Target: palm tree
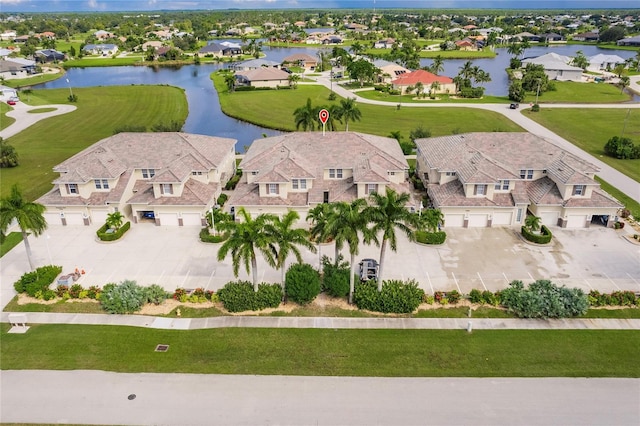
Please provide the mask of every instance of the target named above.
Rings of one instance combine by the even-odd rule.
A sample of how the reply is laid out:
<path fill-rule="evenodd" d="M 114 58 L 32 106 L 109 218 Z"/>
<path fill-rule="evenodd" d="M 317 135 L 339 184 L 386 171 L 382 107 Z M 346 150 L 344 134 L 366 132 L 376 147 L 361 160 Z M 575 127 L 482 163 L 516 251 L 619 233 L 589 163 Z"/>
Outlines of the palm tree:
<path fill-rule="evenodd" d="M 281 269 L 282 275 L 282 286 L 284 294 L 285 286 L 286 260 L 292 252 L 298 263 L 303 263 L 302 255 L 298 246 L 302 246 L 315 253 L 317 248 L 309 241 L 309 231 L 303 228 L 294 228 L 293 226 L 299 218 L 299 214 L 295 211 L 289 210 L 282 219 L 277 217 L 273 224 L 273 238 L 277 247 L 275 259 L 277 269 Z"/>
<path fill-rule="evenodd" d="M 378 280 L 378 290 L 382 291 L 382 281 L 384 266 L 384 258 L 388 242 L 394 253 L 397 249 L 397 242 L 396 229 L 402 230 L 412 242 L 415 238 L 414 233 L 411 227 L 418 227 L 418 217 L 404 207 L 409 200 L 411 196 L 407 193 L 398 194 L 395 190 L 387 187 L 385 196 L 374 192 L 370 197 L 373 204 L 364 211 L 364 216 L 368 218 L 373 225 L 371 230 L 375 235 L 382 231 L 382 239 L 379 263 Z"/>
<path fill-rule="evenodd" d="M 510 44 L 507 50 L 507 52 L 515 58 L 516 58 L 522 54 L 523 54 L 524 50 L 520 43 L 513 43 L 511 44 Z"/>
<path fill-rule="evenodd" d="M 444 67 L 443 63 L 444 61 L 441 55 L 437 55 L 433 60 L 433 62 L 430 69 L 433 74 L 439 75 L 440 72 L 444 71 Z"/>
<path fill-rule="evenodd" d="M 415 85 L 415 87 L 417 98 L 420 98 L 422 94 L 424 89 L 424 85 L 423 83 L 418 81 Z"/>
<path fill-rule="evenodd" d="M 288 80 L 289 86 L 293 88 L 294 89 L 296 89 L 298 84 L 297 84 L 300 80 L 301 79 L 299 75 L 293 73 L 288 76 Z"/>
<path fill-rule="evenodd" d="M 431 96 L 435 96 L 436 92 L 440 89 L 440 84 L 438 81 L 434 81 L 430 86 L 430 92 Z"/>
<path fill-rule="evenodd" d="M 630 77 L 625 75 L 621 77 L 620 77 L 618 85 L 619 84 L 621 88 L 621 93 L 623 93 L 625 88 L 629 86 L 630 84 Z"/>
<path fill-rule="evenodd" d="M 36 236 L 41 235 L 47 227 L 47 224 L 43 214 L 46 209 L 42 204 L 31 202 L 27 202 L 23 197 L 18 187 L 15 183 L 11 189 L 11 193 L 5 198 L 0 199 L 0 237 L 4 238 L 9 227 L 15 219 L 21 232 L 31 270 L 35 269 L 32 258 L 32 254 L 28 239 L 29 231 Z"/>
<path fill-rule="evenodd" d="M 350 260 L 351 269 L 350 276 L 350 282 L 349 303 L 352 304 L 355 284 L 354 276 L 355 274 L 355 257 L 359 252 L 360 234 L 363 234 L 363 238 L 365 242 L 376 241 L 375 236 L 368 227 L 369 221 L 364 213 L 366 208 L 367 203 L 365 199 L 359 198 L 350 203 L 344 202 L 340 202 L 333 204 L 329 216 L 327 233 L 335 237 L 336 251 L 336 259 L 338 259 L 338 253 L 345 243 L 349 246 Z"/>
<path fill-rule="evenodd" d="M 534 232 L 539 230 L 541 226 L 540 225 L 541 218 L 537 216 L 533 215 L 530 215 L 526 217 L 525 222 L 525 226 L 530 230 Z"/>
<path fill-rule="evenodd" d="M 421 211 L 419 215 L 419 220 L 418 229 L 424 229 L 428 232 L 435 232 L 438 228 L 439 224 L 444 220 L 444 216 L 439 209 L 428 208 Z"/>
<path fill-rule="evenodd" d="M 355 56 L 359 56 L 365 49 L 365 48 L 358 40 L 351 45 L 351 51 Z"/>
<path fill-rule="evenodd" d="M 231 221 L 222 222 L 219 226 L 221 230 L 229 232 L 229 237 L 219 249 L 217 257 L 218 261 L 223 261 L 229 252 L 231 252 L 233 272 L 237 278 L 240 262 L 244 263 L 247 273 L 252 272 L 254 291 L 258 292 L 258 279 L 256 250 L 262 253 L 269 266 L 276 267 L 276 262 L 273 225 L 277 216 L 270 214 L 260 214 L 255 219 L 242 207 L 237 210 L 237 215 L 241 218 L 241 222 Z"/>
<path fill-rule="evenodd" d="M 329 131 L 338 131 L 337 122 L 342 123 L 342 110 L 340 106 L 336 104 L 332 104 L 324 108 L 330 113 L 326 122 L 326 126 Z"/>
<path fill-rule="evenodd" d="M 472 77 L 473 73 L 473 65 L 471 61 L 466 61 L 460 69 L 459 75 L 463 77 L 465 79 L 469 79 Z"/>
<path fill-rule="evenodd" d="M 348 131 L 348 121 L 359 121 L 362 115 L 360 110 L 356 105 L 356 98 L 348 98 L 340 101 L 340 108 L 341 116 L 344 121 L 346 126 L 345 131 Z"/>
<path fill-rule="evenodd" d="M 226 73 L 224 77 L 224 80 L 229 92 L 231 92 L 234 90 L 236 81 L 235 76 L 233 73 Z"/>
<path fill-rule="evenodd" d="M 121 227 L 123 223 L 124 217 L 121 212 L 117 211 L 115 212 L 107 214 L 106 223 L 108 227 L 114 229 L 116 232 Z"/>
<path fill-rule="evenodd" d="M 318 115 L 315 108 L 312 106 L 310 97 L 308 98 L 306 103 L 304 106 L 297 108 L 294 112 L 294 117 L 297 130 L 301 127 L 305 131 L 314 131 L 317 123 Z"/>
<path fill-rule="evenodd" d="M 311 222 L 310 231 L 309 229 L 310 237 L 317 241 L 319 257 L 319 270 L 322 264 L 321 259 L 322 258 L 321 251 L 321 244 L 334 237 L 329 232 L 329 220 L 332 208 L 332 204 L 327 203 L 323 203 L 315 206 L 314 208 L 310 209 L 307 215 L 306 220 Z M 335 258 L 337 261 L 337 253 Z"/>

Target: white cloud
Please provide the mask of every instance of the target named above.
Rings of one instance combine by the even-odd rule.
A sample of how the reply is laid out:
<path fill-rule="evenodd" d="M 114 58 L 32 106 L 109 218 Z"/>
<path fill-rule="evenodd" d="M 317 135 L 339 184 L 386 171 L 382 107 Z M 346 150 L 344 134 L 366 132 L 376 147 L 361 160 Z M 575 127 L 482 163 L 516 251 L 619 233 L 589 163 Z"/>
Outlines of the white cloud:
<path fill-rule="evenodd" d="M 0 0 L 0 5 L 5 4 L 15 5 L 26 2 L 26 0 Z"/>

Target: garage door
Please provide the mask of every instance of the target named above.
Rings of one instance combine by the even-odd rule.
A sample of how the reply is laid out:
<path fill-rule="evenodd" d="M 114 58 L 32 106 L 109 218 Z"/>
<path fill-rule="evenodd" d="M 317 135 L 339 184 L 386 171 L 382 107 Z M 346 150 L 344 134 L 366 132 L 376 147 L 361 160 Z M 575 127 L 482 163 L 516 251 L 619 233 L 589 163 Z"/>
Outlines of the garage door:
<path fill-rule="evenodd" d="M 497 213 L 494 213 L 493 216 L 492 226 L 506 226 L 511 225 L 512 221 L 512 212 L 501 212 Z"/>
<path fill-rule="evenodd" d="M 197 226 L 202 227 L 202 223 L 200 214 L 198 213 L 183 213 L 182 216 L 183 222 L 183 226 Z"/>
<path fill-rule="evenodd" d="M 47 212 L 43 214 L 48 225 L 61 225 L 62 223 L 60 215 L 60 213 L 56 212 L 50 212 L 52 213 Z"/>
<path fill-rule="evenodd" d="M 548 227 L 551 226 L 557 226 L 558 214 L 558 212 L 542 212 L 540 215 L 541 220 L 541 224 L 542 224 Z"/>
<path fill-rule="evenodd" d="M 586 215 L 569 215 L 567 221 L 567 228 L 584 228 L 586 225 Z"/>
<path fill-rule="evenodd" d="M 177 226 L 179 225 L 178 221 L 178 217 L 177 213 L 162 213 L 157 216 L 159 218 L 161 227 L 162 226 Z"/>
<path fill-rule="evenodd" d="M 107 216 L 110 210 L 106 209 L 95 209 L 91 211 L 92 224 L 98 225 L 102 225 L 106 223 Z"/>
<path fill-rule="evenodd" d="M 445 214 L 444 217 L 444 226 L 447 227 L 463 227 L 464 223 L 464 215 L 462 214 Z"/>
<path fill-rule="evenodd" d="M 469 220 L 468 227 L 487 227 L 488 221 L 488 215 L 484 214 L 470 214 L 469 216 Z"/>
<path fill-rule="evenodd" d="M 64 216 L 66 220 L 67 225 L 69 226 L 80 225 L 84 225 L 84 220 L 82 214 L 83 213 L 69 213 L 65 212 Z"/>

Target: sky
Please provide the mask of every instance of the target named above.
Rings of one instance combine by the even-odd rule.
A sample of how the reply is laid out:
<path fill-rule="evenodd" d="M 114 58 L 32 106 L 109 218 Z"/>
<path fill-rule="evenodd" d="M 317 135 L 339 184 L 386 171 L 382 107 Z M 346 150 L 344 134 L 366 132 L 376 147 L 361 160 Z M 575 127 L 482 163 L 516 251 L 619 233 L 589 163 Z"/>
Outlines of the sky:
<path fill-rule="evenodd" d="M 523 0 L 360 0 L 0 0 L 0 12 L 6 13 L 13 12 L 106 12 L 131 11 L 188 10 L 251 9 L 317 9 L 364 8 L 368 9 L 399 8 L 437 8 L 468 9 L 472 8 L 485 9 L 592 9 L 613 8 L 640 9 L 639 0 L 539 0 L 535 1 Z"/>

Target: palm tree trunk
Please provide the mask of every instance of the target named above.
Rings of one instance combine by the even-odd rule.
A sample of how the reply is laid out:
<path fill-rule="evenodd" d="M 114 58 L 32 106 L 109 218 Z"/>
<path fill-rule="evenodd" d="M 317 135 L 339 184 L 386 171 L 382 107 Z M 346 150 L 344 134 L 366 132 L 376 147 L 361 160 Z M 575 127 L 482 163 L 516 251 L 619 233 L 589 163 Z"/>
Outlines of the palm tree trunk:
<path fill-rule="evenodd" d="M 286 279 L 285 281 L 286 276 L 285 267 L 284 263 L 281 267 L 281 284 L 283 295 L 283 300 L 284 300 L 286 296 L 285 293 Z"/>
<path fill-rule="evenodd" d="M 24 230 L 21 229 L 21 232 L 26 251 L 27 256 L 31 271 L 35 270 L 35 269 L 32 258 L 32 254 L 30 246 L 28 239 L 28 233 Z"/>
<path fill-rule="evenodd" d="M 258 292 L 257 272 L 257 262 L 255 254 L 252 254 L 251 260 L 252 270 L 253 282 L 254 292 Z"/>
<path fill-rule="evenodd" d="M 387 239 L 385 238 L 384 237 L 381 246 L 379 265 L 377 280 L 378 287 L 378 291 L 381 292 L 382 290 L 382 277 L 384 261 L 385 252 L 386 252 Z"/>
<path fill-rule="evenodd" d="M 319 271 L 322 271 L 322 256 L 321 249 L 321 245 L 318 241 L 318 245 L 319 265 Z"/>
<path fill-rule="evenodd" d="M 337 242 L 335 246 L 334 263 L 337 263 L 339 255 L 339 249 L 337 245 Z"/>
<path fill-rule="evenodd" d="M 354 276 L 355 276 L 354 266 L 355 258 L 355 254 L 351 254 L 350 275 L 350 281 L 349 300 L 349 304 L 353 304 L 353 297 L 355 284 L 355 280 Z"/>
<path fill-rule="evenodd" d="M 345 124 L 346 126 L 345 131 L 348 132 L 348 121 L 345 117 Z"/>

